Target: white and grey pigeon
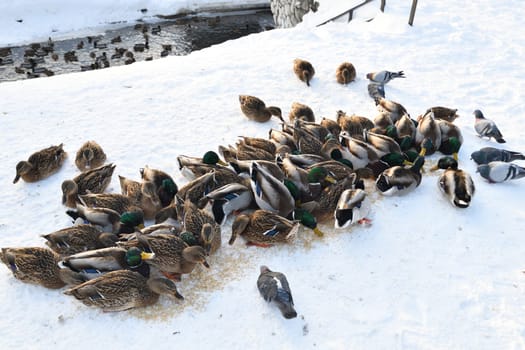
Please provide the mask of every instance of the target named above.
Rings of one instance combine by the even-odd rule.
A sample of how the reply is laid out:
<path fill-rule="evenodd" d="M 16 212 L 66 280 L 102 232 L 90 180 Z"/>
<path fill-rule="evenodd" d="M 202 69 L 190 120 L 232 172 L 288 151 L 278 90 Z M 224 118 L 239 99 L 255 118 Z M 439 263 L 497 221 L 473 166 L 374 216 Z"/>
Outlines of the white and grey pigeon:
<path fill-rule="evenodd" d="M 404 73 L 403 71 L 395 72 L 394 72 L 383 70 L 383 71 L 367 73 L 366 77 L 371 81 L 376 83 L 385 84 L 386 84 L 395 78 L 405 78 Z"/>
<path fill-rule="evenodd" d="M 267 266 L 263 265 L 260 268 L 260 274 L 257 281 L 257 287 L 262 297 L 268 302 L 275 303 L 285 318 L 289 319 L 297 317 L 297 313 L 294 307 L 292 295 L 286 276 L 283 273 L 271 271 Z"/>
<path fill-rule="evenodd" d="M 483 164 L 478 166 L 477 171 L 480 175 L 491 183 L 498 183 L 510 180 L 517 179 L 525 177 L 525 168 L 524 168 L 513 163 L 508 163 L 500 161 L 494 161 L 487 164 Z"/>
<path fill-rule="evenodd" d="M 470 158 L 478 164 L 488 164 L 489 162 L 496 161 L 511 162 L 517 160 L 525 160 L 525 155 L 519 152 L 501 149 L 496 148 L 492 147 L 484 147 L 479 150 L 472 153 Z"/>
<path fill-rule="evenodd" d="M 479 136 L 482 137 L 494 138 L 498 143 L 504 143 L 506 142 L 503 137 L 500 131 L 496 125 L 494 121 L 491 120 L 484 117 L 483 113 L 479 110 L 475 110 L 473 113 L 475 117 L 475 122 L 474 127 Z"/>

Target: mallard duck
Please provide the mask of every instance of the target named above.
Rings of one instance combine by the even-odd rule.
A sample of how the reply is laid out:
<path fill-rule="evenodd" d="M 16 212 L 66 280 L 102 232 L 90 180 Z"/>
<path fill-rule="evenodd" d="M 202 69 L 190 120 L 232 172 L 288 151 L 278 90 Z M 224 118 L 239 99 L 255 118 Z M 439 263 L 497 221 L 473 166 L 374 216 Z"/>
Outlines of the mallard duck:
<path fill-rule="evenodd" d="M 458 153 L 461 146 L 463 142 L 463 137 L 460 128 L 451 122 L 444 120 L 436 120 L 437 123 L 440 129 L 441 133 L 441 144 L 439 148 L 440 152 L 446 155 L 453 155 L 454 159 L 458 160 Z"/>
<path fill-rule="evenodd" d="M 228 244 L 232 245 L 238 236 L 244 237 L 248 244 L 267 247 L 277 243 L 287 243 L 296 235 L 299 227 L 299 222 L 295 222 L 287 219 L 275 213 L 265 210 L 257 210 L 250 214 L 242 214 L 236 217 L 232 225 L 232 234 Z"/>
<path fill-rule="evenodd" d="M 437 164 L 432 167 L 431 167 L 430 171 L 434 171 L 440 169 L 445 169 L 443 170 L 450 169 L 457 170 L 458 168 L 458 163 L 456 159 L 452 157 L 448 156 L 444 156 L 446 157 L 442 157 L 438 160 Z"/>
<path fill-rule="evenodd" d="M 375 116 L 373 120 L 375 125 L 375 127 L 370 131 L 377 130 L 383 130 L 387 128 L 389 126 L 393 125 L 393 122 L 390 116 L 390 113 L 386 112 L 380 112 L 379 114 Z"/>
<path fill-rule="evenodd" d="M 32 154 L 27 161 L 20 161 L 16 167 L 16 175 L 12 183 L 17 183 L 21 177 L 26 182 L 35 182 L 46 178 L 55 173 L 59 170 L 68 154 L 63 149 L 63 143 L 57 146 L 53 146 L 43 149 Z"/>
<path fill-rule="evenodd" d="M 266 107 L 265 103 L 260 99 L 254 96 L 244 95 L 239 95 L 240 108 L 242 112 L 248 119 L 253 120 L 259 122 L 265 122 L 269 120 L 272 116 L 276 116 L 283 122 L 282 113 L 280 108 L 274 106 L 270 106 Z"/>
<path fill-rule="evenodd" d="M 437 119 L 445 120 L 449 122 L 454 122 L 459 116 L 457 113 L 458 109 L 453 109 L 445 107 L 438 106 L 434 107 L 428 108 L 425 114 L 432 112 L 434 113 L 434 118 Z"/>
<path fill-rule="evenodd" d="M 237 148 L 235 152 L 236 156 L 236 159 L 241 160 L 264 160 L 271 161 L 274 159 L 275 155 L 269 152 L 264 149 L 249 145 L 241 142 L 237 144 Z"/>
<path fill-rule="evenodd" d="M 113 193 L 100 193 L 96 194 L 88 194 L 80 195 L 79 197 L 81 204 L 90 208 L 105 208 L 113 210 L 120 214 L 131 210 L 136 208 L 136 204 L 133 199 L 127 196 L 121 194 Z"/>
<path fill-rule="evenodd" d="M 413 120 L 406 114 L 403 114 L 400 118 L 395 124 L 396 129 L 398 137 L 398 142 L 402 151 L 405 151 L 412 147 L 415 138 L 416 132 L 416 126 Z"/>
<path fill-rule="evenodd" d="M 269 134 L 269 139 L 279 145 L 287 145 L 293 151 L 297 149 L 297 147 L 293 138 L 293 134 L 283 131 L 274 129 L 270 129 Z"/>
<path fill-rule="evenodd" d="M 162 271 L 165 275 L 171 279 L 180 280 L 180 275 L 191 273 L 198 263 L 209 269 L 209 265 L 206 259 L 206 252 L 204 248 L 200 246 L 190 246 L 179 237 L 171 234 L 165 234 L 159 233 L 154 235 L 137 235 L 138 240 L 150 250 L 154 254 L 153 258 L 148 260 L 148 264 L 152 265 Z"/>
<path fill-rule="evenodd" d="M 106 160 L 106 155 L 100 145 L 94 141 L 86 141 L 80 148 L 76 153 L 75 162 L 76 165 L 80 171 L 84 171 L 88 169 L 96 168 L 102 166 Z"/>
<path fill-rule="evenodd" d="M 221 247 L 221 232 L 220 225 L 216 223 L 214 217 L 207 212 L 206 210 L 198 208 L 195 204 L 188 200 L 185 200 L 181 219 L 185 231 L 188 231 L 194 234 L 200 245 L 204 247 L 208 253 L 214 253 Z M 203 238 L 202 233 L 204 224 L 210 224 L 214 231 L 205 239 Z"/>
<path fill-rule="evenodd" d="M 256 148 L 262 149 L 273 155 L 275 155 L 276 151 L 276 144 L 273 142 L 267 139 L 255 137 L 240 136 L 240 143 L 243 143 Z M 225 163 L 221 165 L 227 165 Z"/>
<path fill-rule="evenodd" d="M 469 205 L 474 195 L 475 189 L 474 183 L 470 175 L 466 172 L 460 169 L 446 169 L 438 180 L 438 185 L 442 192 L 450 201 L 453 205 L 459 208 L 467 208 Z"/>
<path fill-rule="evenodd" d="M 76 208 L 76 210 L 69 210 L 65 212 L 76 221 L 79 218 L 92 224 L 99 225 L 105 228 L 110 228 L 112 233 L 127 233 L 134 232 L 134 229 L 143 227 L 144 223 L 144 215 L 141 209 L 138 207 L 129 211 L 120 214 L 116 211 L 112 209 L 100 207 L 89 207 L 79 203 Z"/>
<path fill-rule="evenodd" d="M 118 238 L 115 234 L 104 232 L 92 225 L 86 224 L 79 224 L 47 234 L 41 236 L 46 239 L 46 243 L 52 250 L 61 255 L 69 255 L 88 250 L 114 246 Z"/>
<path fill-rule="evenodd" d="M 257 160 L 258 165 L 265 168 L 268 172 L 281 181 L 284 179 L 284 173 L 279 165 L 275 161 L 271 161 Z M 243 160 L 234 160 L 230 161 L 231 167 L 239 174 L 245 173 L 249 175 L 252 164 L 255 160 L 241 161 Z M 289 154 L 287 152 L 283 157 L 279 156 L 276 158 L 280 159 Z M 237 183 L 242 183 L 242 181 L 237 181 Z"/>
<path fill-rule="evenodd" d="M 252 191 L 256 202 L 260 209 L 262 209 L 274 212 L 286 217 L 291 213 L 295 205 L 295 201 L 286 186 L 272 175 L 264 168 L 258 166 L 257 162 L 253 162 L 252 165 L 250 174 Z"/>
<path fill-rule="evenodd" d="M 163 278 L 146 278 L 137 272 L 126 270 L 119 270 L 108 273 L 97 278 L 86 282 L 65 291 L 64 294 L 73 296 L 87 306 L 93 306 L 98 307 L 105 311 L 111 312 L 122 311 L 134 308 L 149 306 L 157 302 L 160 294 L 170 295 L 178 299 L 184 299 L 179 293 L 173 281 Z"/>
<path fill-rule="evenodd" d="M 376 162 L 379 158 L 377 154 L 375 149 L 369 144 L 356 138 L 352 137 L 344 130 L 341 134 L 342 142 L 346 147 L 351 155 L 350 161 L 354 169 L 358 169 L 366 167 L 370 163 Z"/>
<path fill-rule="evenodd" d="M 211 203 L 211 210 L 215 220 L 215 222 L 221 225 L 225 222 L 230 213 L 245 209 L 251 206 L 254 200 L 253 194 L 250 188 L 242 184 L 236 183 L 228 184 L 212 191 L 205 196 Z"/>
<path fill-rule="evenodd" d="M 201 203 L 200 200 L 204 198 L 206 194 L 212 191 L 217 187 L 214 180 L 214 172 L 210 172 L 191 181 L 180 188 L 177 195 L 183 200 L 189 200 L 196 204 Z"/>
<path fill-rule="evenodd" d="M 398 143 L 392 138 L 388 136 L 374 133 L 373 132 L 365 131 L 364 134 L 364 138 L 365 142 L 369 143 L 374 149 L 378 157 L 381 157 L 387 154 L 394 153 L 402 153 L 401 149 Z"/>
<path fill-rule="evenodd" d="M 323 237 L 324 233 L 319 229 L 317 221 L 314 215 L 309 211 L 314 209 L 318 205 L 314 202 L 310 202 L 301 205 L 309 210 L 300 208 L 295 208 L 292 214 L 292 219 L 300 222 L 304 226 L 310 229 L 319 237 Z"/>
<path fill-rule="evenodd" d="M 355 80 L 356 74 L 356 70 L 353 64 L 349 62 L 343 62 L 337 67 L 336 72 L 336 81 L 341 84 L 345 85 Z"/>
<path fill-rule="evenodd" d="M 307 86 L 310 86 L 310 82 L 313 77 L 315 74 L 315 70 L 311 63 L 305 60 L 296 58 L 293 63 L 293 69 L 295 74 L 299 79 L 307 84 Z"/>
<path fill-rule="evenodd" d="M 365 191 L 359 188 L 355 189 L 350 189 L 344 190 L 339 199 L 334 214 L 335 221 L 334 222 L 336 228 L 345 228 L 355 223 L 364 224 L 369 224 L 370 220 L 366 218 L 370 211 L 370 202 Z"/>
<path fill-rule="evenodd" d="M 432 111 L 419 119 L 416 130 L 416 134 L 415 143 L 421 150 L 420 155 L 424 156 L 432 154 L 440 148 L 441 144 L 441 131 L 439 126 L 434 117 Z"/>
<path fill-rule="evenodd" d="M 320 125 L 326 128 L 334 137 L 339 138 L 339 136 L 342 130 L 338 123 L 335 121 L 331 119 L 325 118 L 323 117 L 320 123 Z"/>
<path fill-rule="evenodd" d="M 304 104 L 302 104 L 298 102 L 293 102 L 291 108 L 289 116 L 289 120 L 292 124 L 296 119 L 303 120 L 309 122 L 315 122 L 315 116 L 313 110 L 308 106 Z"/>
<path fill-rule="evenodd" d="M 411 167 L 395 166 L 383 171 L 377 179 L 376 182 L 376 187 L 381 194 L 388 196 L 405 194 L 418 187 L 421 182 L 422 175 L 421 174 L 421 169 L 424 163 L 424 156 L 419 156 Z"/>
<path fill-rule="evenodd" d="M 298 122 L 293 127 L 293 136 L 298 149 L 300 153 L 305 154 L 312 154 L 321 155 L 321 151 L 323 146 L 323 142 L 315 135 L 306 129 L 300 126 Z"/>
<path fill-rule="evenodd" d="M 475 122 L 474 126 L 475 130 L 480 138 L 484 137 L 493 138 L 499 143 L 504 143 L 506 142 L 503 138 L 502 134 L 499 129 L 496 125 L 494 121 L 486 118 L 480 110 L 475 110 L 473 113 L 475 117 Z"/>
<path fill-rule="evenodd" d="M 373 121 L 365 117 L 355 115 L 349 116 L 343 111 L 339 110 L 337 113 L 337 122 L 341 128 L 342 132 L 346 131 L 347 135 L 356 138 L 363 139 L 363 130 L 370 130 L 376 126 Z"/>
<path fill-rule="evenodd" d="M 479 150 L 472 153 L 470 158 L 475 161 L 479 165 L 483 164 L 487 164 L 492 161 L 496 161 L 511 162 L 517 160 L 525 160 L 525 155 L 519 152 L 507 150 L 500 149 L 491 147 L 484 147 Z"/>
<path fill-rule="evenodd" d="M 146 165 L 145 167 L 140 169 L 140 173 L 143 181 L 150 181 L 154 183 L 156 187 L 156 191 L 159 198 L 163 207 L 165 207 L 169 205 L 178 191 L 178 188 L 173 178 L 166 173 L 160 170 L 156 169 L 150 168 Z"/>
<path fill-rule="evenodd" d="M 219 166 L 227 166 L 228 164 L 219 158 L 218 154 L 213 151 L 208 151 L 201 157 L 197 157 L 181 155 L 177 156 L 177 160 L 181 173 L 187 178 L 191 180 L 206 173 Z M 199 169 L 204 168 L 201 170 Z"/>
<path fill-rule="evenodd" d="M 47 288 L 54 289 L 62 288 L 67 284 L 76 284 L 83 281 L 82 277 L 67 269 L 61 269 L 59 266 L 60 256 L 50 249 L 38 247 L 24 247 L 20 248 L 1 248 L 0 260 L 11 270 L 15 278 L 24 282 L 43 286 Z"/>
<path fill-rule="evenodd" d="M 59 263 L 64 267 L 69 269 L 83 276 L 85 280 L 92 279 L 98 277 L 102 274 L 117 270 L 130 270 L 138 272 L 148 278 L 151 268 L 144 262 L 153 258 L 153 254 L 144 251 L 134 246 L 128 248 L 113 246 L 115 247 L 109 247 L 90 250 L 70 255 L 65 258 Z"/>
<path fill-rule="evenodd" d="M 303 169 L 297 166 L 287 157 L 285 157 L 282 164 L 286 177 L 296 185 L 300 193 L 300 198 L 301 202 L 309 201 L 317 197 L 325 186 L 330 183 L 335 183 L 336 181 L 326 168 L 318 166 L 314 166 L 308 170 Z"/>
<path fill-rule="evenodd" d="M 293 297 L 286 277 L 283 273 L 271 271 L 268 267 L 264 265 L 260 267 L 260 274 L 257 280 L 257 286 L 260 293 L 266 302 L 272 302 L 277 305 L 283 316 L 287 319 L 289 319 L 297 317 L 297 313 L 294 308 Z"/>
<path fill-rule="evenodd" d="M 304 169 L 308 171 L 316 167 L 320 167 L 325 168 L 332 177 L 337 181 L 347 177 L 354 173 L 351 163 L 345 161 L 335 160 L 329 160 L 311 165 Z"/>
<path fill-rule="evenodd" d="M 61 203 L 70 208 L 75 208 L 78 201 L 78 195 L 83 195 L 89 193 L 93 193 L 95 194 L 104 192 L 111 180 L 114 170 L 116 166 L 112 164 L 108 164 L 97 168 L 90 169 L 81 173 L 71 180 L 65 180 L 61 186 L 63 194 Z"/>
<path fill-rule="evenodd" d="M 383 98 L 379 98 L 377 102 L 377 109 L 381 112 L 386 112 L 390 114 L 390 117 L 393 123 L 397 122 L 398 119 L 405 114 L 408 114 L 407 110 L 400 103 Z"/>
<path fill-rule="evenodd" d="M 162 206 L 156 190 L 156 187 L 152 181 L 144 181 L 141 183 L 137 181 L 129 179 L 119 175 L 119 178 L 122 194 L 132 199 L 135 205 L 142 209 L 145 219 L 149 220 L 154 218 L 158 211 L 162 210 Z"/>

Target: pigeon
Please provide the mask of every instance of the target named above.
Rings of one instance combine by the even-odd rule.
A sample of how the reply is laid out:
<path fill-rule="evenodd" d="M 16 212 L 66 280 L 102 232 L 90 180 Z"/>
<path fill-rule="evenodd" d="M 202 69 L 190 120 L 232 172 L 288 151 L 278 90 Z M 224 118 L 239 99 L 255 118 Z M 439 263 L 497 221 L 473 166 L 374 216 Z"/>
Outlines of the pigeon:
<path fill-rule="evenodd" d="M 385 95 L 384 84 L 374 83 L 369 83 L 368 86 L 368 92 L 370 97 L 373 98 L 376 103 L 376 105 L 380 103 L 379 102 L 381 98 L 385 99 Z"/>
<path fill-rule="evenodd" d="M 264 265 L 260 267 L 260 274 L 257 281 L 257 287 L 262 297 L 268 302 L 274 302 L 280 310 L 283 316 L 288 319 L 297 317 L 297 313 L 294 307 L 292 295 L 286 276 L 283 273 L 271 271 L 268 267 Z"/>
<path fill-rule="evenodd" d="M 487 164 L 483 164 L 478 166 L 477 171 L 480 175 L 491 183 L 498 183 L 503 182 L 509 180 L 517 179 L 525 177 L 525 168 L 519 166 L 513 163 L 508 163 L 500 161 L 493 161 Z"/>
<path fill-rule="evenodd" d="M 484 147 L 479 150 L 472 153 L 470 158 L 475 161 L 479 165 L 483 164 L 487 164 L 493 161 L 497 161 L 510 162 L 517 160 L 525 160 L 525 156 L 521 153 L 513 151 L 501 149 L 490 147 Z"/>
<path fill-rule="evenodd" d="M 382 71 L 369 73 L 365 76 L 373 82 L 377 83 L 386 84 L 395 78 L 405 78 L 404 73 L 403 71 L 396 72 L 392 72 L 384 70 Z"/>
<path fill-rule="evenodd" d="M 475 123 L 474 127 L 479 136 L 482 137 L 486 136 L 490 139 L 492 137 L 499 143 L 503 143 L 507 142 L 503 139 L 503 137 L 501 133 L 497 127 L 494 121 L 485 118 L 483 114 L 480 110 L 475 110 L 473 113 L 475 117 Z"/>

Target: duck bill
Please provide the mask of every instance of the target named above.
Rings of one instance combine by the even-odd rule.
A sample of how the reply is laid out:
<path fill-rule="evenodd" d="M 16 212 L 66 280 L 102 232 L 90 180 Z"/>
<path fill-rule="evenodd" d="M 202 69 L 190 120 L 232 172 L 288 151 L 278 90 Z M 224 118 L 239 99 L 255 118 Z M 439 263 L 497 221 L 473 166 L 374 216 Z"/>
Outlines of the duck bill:
<path fill-rule="evenodd" d="M 236 235 L 234 234 L 233 233 L 229 241 L 228 242 L 229 245 L 233 245 L 236 239 Z"/>
<path fill-rule="evenodd" d="M 205 259 L 202 263 L 206 268 L 210 268 L 210 266 L 206 260 Z"/>
<path fill-rule="evenodd" d="M 143 223 L 139 224 L 137 227 L 141 230 L 145 228 L 143 227 L 145 227 Z"/>
<path fill-rule="evenodd" d="M 325 178 L 326 181 L 332 184 L 334 184 L 338 181 L 335 178 L 330 175 L 327 175 Z"/>
<path fill-rule="evenodd" d="M 458 161 L 458 153 L 456 152 L 454 152 L 452 156 L 453 156 L 454 160 Z"/>
<path fill-rule="evenodd" d="M 314 233 L 319 237 L 323 237 L 324 235 L 324 234 L 320 229 L 316 227 L 316 228 L 313 229 Z"/>
<path fill-rule="evenodd" d="M 19 181 L 20 177 L 20 176 L 21 175 L 17 174 L 14 179 L 13 182 L 13 184 L 17 183 Z"/>
<path fill-rule="evenodd" d="M 420 156 L 424 157 L 427 151 L 427 149 L 423 147 L 420 152 L 419 155 Z"/>
<path fill-rule="evenodd" d="M 150 260 L 154 258 L 155 256 L 155 254 L 153 253 L 141 252 L 141 259 L 144 260 Z"/>
<path fill-rule="evenodd" d="M 184 297 L 177 291 L 175 291 L 173 295 L 178 299 L 180 300 L 184 300 Z"/>
<path fill-rule="evenodd" d="M 225 166 L 227 166 L 230 165 L 222 160 L 219 160 L 217 163 L 220 165 Z"/>
<path fill-rule="evenodd" d="M 438 165 L 437 164 L 433 166 L 430 168 L 431 173 L 432 172 L 435 171 L 439 169 Z"/>

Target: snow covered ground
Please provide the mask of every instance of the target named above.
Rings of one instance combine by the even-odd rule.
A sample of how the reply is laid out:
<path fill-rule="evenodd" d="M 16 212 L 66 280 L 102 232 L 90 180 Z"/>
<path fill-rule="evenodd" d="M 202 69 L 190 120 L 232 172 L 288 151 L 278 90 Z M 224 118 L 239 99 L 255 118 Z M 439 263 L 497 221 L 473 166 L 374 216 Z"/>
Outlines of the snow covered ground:
<path fill-rule="evenodd" d="M 275 120 L 260 125 L 243 118 L 238 105 L 238 94 L 251 94 L 282 108 L 285 116 L 294 100 L 311 106 L 317 117 L 335 118 L 337 109 L 370 117 L 377 115 L 375 105 L 367 94 L 365 73 L 382 69 L 404 70 L 407 78 L 394 80 L 386 88 L 387 97 L 403 104 L 414 118 L 431 106 L 441 105 L 459 109 L 457 122 L 466 140 L 459 154 L 460 166 L 473 176 L 477 190 L 470 208 L 456 210 L 439 192 L 436 173 L 426 172 L 419 188 L 403 197 L 383 198 L 368 188 L 373 201 L 371 226 L 338 231 L 323 226 L 327 234 L 321 240 L 302 228 L 294 245 L 264 249 L 245 247 L 240 239 L 232 246 L 225 244 L 210 261 L 211 270 L 198 268 L 178 285 L 184 302 L 163 298 L 153 307 L 121 313 L 102 313 L 56 291 L 21 283 L 4 267 L 0 267 L 0 348 L 91 349 L 111 344 L 119 348 L 284 349 L 525 349 L 525 274 L 524 243 L 525 213 L 521 206 L 525 193 L 524 180 L 490 185 L 479 176 L 469 154 L 484 146 L 503 147 L 474 135 L 472 111 L 477 108 L 496 121 L 505 137 L 507 149 L 525 152 L 525 132 L 523 127 L 525 81 L 519 77 L 524 73 L 525 39 L 522 28 L 525 6 L 522 0 L 500 2 L 485 0 L 470 3 L 449 1 L 419 3 L 413 28 L 407 25 L 410 4 L 387 4 L 384 15 L 377 11 L 372 22 L 333 23 L 317 28 L 306 23 L 294 29 L 263 32 L 183 56 L 102 70 L 0 84 L 1 153 L 0 186 L 3 201 L 0 210 L 0 246 L 45 246 L 40 236 L 71 225 L 61 201 L 60 184 L 78 173 L 72 160 L 77 149 L 85 140 L 96 139 L 117 166 L 115 174 L 138 179 L 140 167 L 147 165 L 170 172 L 179 185 L 186 182 L 175 166 L 177 154 L 198 156 L 221 145 L 234 144 L 239 135 L 266 137 L 270 127 L 280 127 Z M 63 142 L 69 158 L 57 174 L 41 182 L 12 184 L 16 163 L 40 148 Z M 258 295 L 256 283 L 261 263 L 288 276 L 299 317 L 288 321 Z M 297 57 L 310 60 L 317 70 L 309 89 L 292 73 L 292 60 Z M 359 78 L 347 87 L 336 84 L 334 77 L 336 66 L 345 60 L 354 63 Z M 223 244 L 230 236 L 231 219 L 223 227 Z M 116 175 L 108 190 L 118 192 L 118 179 Z M 427 157 L 427 168 L 437 160 L 438 154 Z"/>

